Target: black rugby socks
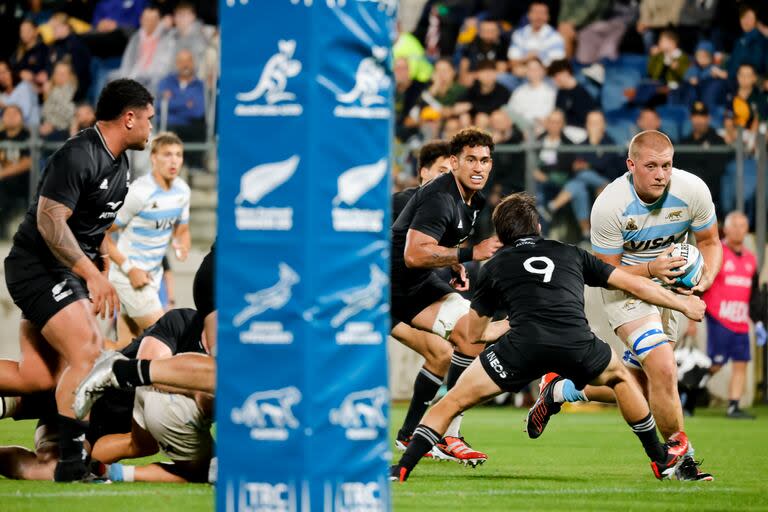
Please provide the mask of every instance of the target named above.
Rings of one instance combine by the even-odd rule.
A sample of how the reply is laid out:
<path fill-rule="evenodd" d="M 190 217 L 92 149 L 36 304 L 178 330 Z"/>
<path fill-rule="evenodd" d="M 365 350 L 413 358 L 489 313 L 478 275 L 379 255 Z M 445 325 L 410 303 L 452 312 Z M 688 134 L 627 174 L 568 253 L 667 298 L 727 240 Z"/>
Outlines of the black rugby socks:
<path fill-rule="evenodd" d="M 447 389 L 452 389 L 461 375 L 471 363 L 474 359 L 474 357 L 466 355 L 454 350 L 446 381 Z"/>
<path fill-rule="evenodd" d="M 414 389 L 410 405 L 401 429 L 398 434 L 398 439 L 404 440 L 413 434 L 414 430 L 424 415 L 430 404 L 436 395 L 443 381 L 443 377 L 434 374 L 425 368 L 422 367 L 414 382 Z"/>
<path fill-rule="evenodd" d="M 152 384 L 150 376 L 150 360 L 116 360 L 113 365 L 113 372 L 121 388 L 143 386 Z"/>
<path fill-rule="evenodd" d="M 416 427 L 411 440 L 406 451 L 401 458 L 398 464 L 401 467 L 407 468 L 408 474 L 415 467 L 421 458 L 431 450 L 433 446 L 439 442 L 441 436 L 435 431 L 429 427 L 422 424 Z"/>
<path fill-rule="evenodd" d="M 59 451 L 60 457 L 55 470 L 54 477 L 54 481 L 73 481 L 82 479 L 88 475 L 88 469 L 85 463 L 87 455 L 84 449 L 83 444 L 85 440 L 85 433 L 88 423 L 64 416 L 59 414 L 57 420 L 60 435 L 59 444 Z"/>
<path fill-rule="evenodd" d="M 641 442 L 646 453 L 652 461 L 663 462 L 666 458 L 666 452 L 658 437 L 656 430 L 656 425 L 653 416 L 649 413 L 646 417 L 635 423 L 628 423 Z"/>

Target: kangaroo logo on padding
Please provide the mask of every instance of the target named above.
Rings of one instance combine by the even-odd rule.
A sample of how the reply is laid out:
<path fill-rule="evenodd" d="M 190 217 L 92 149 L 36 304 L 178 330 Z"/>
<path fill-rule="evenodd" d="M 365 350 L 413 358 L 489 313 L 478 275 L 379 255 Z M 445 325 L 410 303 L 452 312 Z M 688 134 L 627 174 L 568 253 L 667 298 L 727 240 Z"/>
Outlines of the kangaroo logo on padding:
<path fill-rule="evenodd" d="M 256 86 L 251 91 L 238 93 L 235 98 L 239 101 L 235 108 L 235 116 L 297 116 L 302 114 L 303 108 L 301 104 L 295 103 L 285 103 L 296 101 L 296 94 L 286 90 L 289 79 L 297 76 L 302 71 L 302 63 L 294 57 L 296 46 L 296 40 L 279 40 L 278 45 L 278 52 L 270 57 L 266 63 Z"/>

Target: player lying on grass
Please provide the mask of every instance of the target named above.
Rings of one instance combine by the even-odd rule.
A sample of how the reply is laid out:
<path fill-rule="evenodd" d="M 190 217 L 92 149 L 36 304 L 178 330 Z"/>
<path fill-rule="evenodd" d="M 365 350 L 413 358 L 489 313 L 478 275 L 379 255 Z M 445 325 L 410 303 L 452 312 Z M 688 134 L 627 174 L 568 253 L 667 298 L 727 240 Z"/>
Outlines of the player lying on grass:
<path fill-rule="evenodd" d="M 602 262 L 590 254 L 576 247 L 541 238 L 539 220 L 534 198 L 526 194 L 513 194 L 501 202 L 494 211 L 493 222 L 503 246 L 481 270 L 470 308 L 467 337 L 478 341 L 495 312 L 503 308 L 508 314 L 510 329 L 497 343 L 486 348 L 464 373 L 454 388 L 427 413 L 417 428 L 405 454 L 391 470 L 391 479 L 405 481 L 422 456 L 437 443 L 452 419 L 466 410 L 505 391 L 517 392 L 544 372 L 554 371 L 571 379 L 579 390 L 589 383 L 608 386 L 613 389 L 623 416 L 643 445 L 655 476 L 660 479 L 669 477 L 689 446 L 684 432 L 676 433 L 665 445 L 661 443 L 656 433 L 656 425 L 640 388 L 608 344 L 597 338 L 589 327 L 584 311 L 584 284 L 622 289 L 652 303 L 675 309 L 696 321 L 703 319 L 705 305 L 698 297 L 677 295 L 652 282 Z"/>
<path fill-rule="evenodd" d="M 139 467 L 111 465 L 109 475 L 112 480 L 169 482 L 206 481 L 213 443 L 210 433 L 212 396 L 202 393 L 190 394 L 166 393 L 147 387 L 136 390 L 109 390 L 94 403 L 86 436 L 93 460 L 105 462 L 152 455 L 161 448 L 174 464 L 160 463 Z M 2 416 L 18 419 L 40 418 L 35 435 L 35 452 L 19 447 L 0 447 L 0 474 L 9 478 L 39 480 L 52 480 L 57 459 L 58 433 L 55 422 L 56 414 L 53 392 L 30 395 L 19 398 L 4 397 Z M 203 330 L 203 322 L 193 309 L 177 309 L 169 312 L 120 352 L 136 364 L 136 358 L 169 358 L 176 353 L 201 358 L 207 358 Z"/>

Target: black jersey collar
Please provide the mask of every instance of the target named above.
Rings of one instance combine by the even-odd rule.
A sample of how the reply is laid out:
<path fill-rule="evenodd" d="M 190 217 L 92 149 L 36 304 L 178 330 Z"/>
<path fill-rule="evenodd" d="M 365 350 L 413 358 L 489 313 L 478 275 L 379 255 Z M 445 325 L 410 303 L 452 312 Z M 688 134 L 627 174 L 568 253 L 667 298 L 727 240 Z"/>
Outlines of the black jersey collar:
<path fill-rule="evenodd" d="M 530 234 L 526 234 L 516 238 L 512 241 L 510 245 L 517 247 L 524 245 L 533 245 L 537 243 L 542 239 L 541 235 L 532 233 Z"/>
<path fill-rule="evenodd" d="M 94 128 L 104 148 L 112 159 L 112 160 L 116 160 L 116 158 L 112 153 L 108 147 L 105 140 L 98 127 L 98 124 L 94 124 Z"/>

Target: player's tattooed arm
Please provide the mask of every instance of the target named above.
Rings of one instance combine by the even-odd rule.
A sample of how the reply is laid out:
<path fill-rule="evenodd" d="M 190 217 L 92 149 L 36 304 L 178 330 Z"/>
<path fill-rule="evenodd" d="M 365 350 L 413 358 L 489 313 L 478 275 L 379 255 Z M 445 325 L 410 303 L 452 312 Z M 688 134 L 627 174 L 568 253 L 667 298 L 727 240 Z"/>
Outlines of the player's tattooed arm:
<path fill-rule="evenodd" d="M 40 195 L 37 211 L 37 224 L 39 232 L 54 255 L 58 260 L 69 268 L 73 267 L 79 260 L 85 256 L 67 222 L 73 212 L 70 208 L 63 204 L 46 197 Z"/>
<path fill-rule="evenodd" d="M 406 236 L 406 241 L 404 253 L 404 258 L 406 266 L 412 268 L 436 268 L 447 267 L 459 263 L 457 248 L 441 247 L 436 239 L 426 234 L 414 229 L 410 229 Z"/>

